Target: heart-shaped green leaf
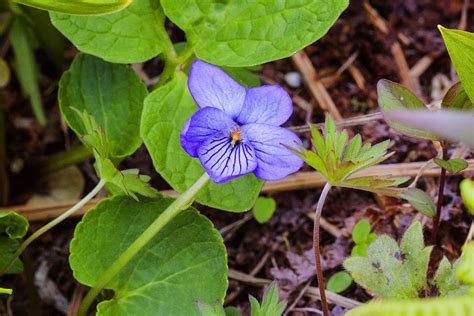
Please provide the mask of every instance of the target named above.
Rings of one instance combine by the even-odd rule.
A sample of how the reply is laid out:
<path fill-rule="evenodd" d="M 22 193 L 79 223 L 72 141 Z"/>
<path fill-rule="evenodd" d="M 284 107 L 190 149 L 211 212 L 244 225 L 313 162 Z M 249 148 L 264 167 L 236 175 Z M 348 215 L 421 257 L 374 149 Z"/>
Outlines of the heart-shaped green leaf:
<path fill-rule="evenodd" d="M 57 0 L 12 0 L 14 2 L 44 10 L 79 15 L 101 15 L 117 11 L 122 9 L 129 5 L 133 0 Z"/>
<path fill-rule="evenodd" d="M 105 138 L 112 158 L 121 158 L 132 154 L 142 143 L 139 133 L 139 126 L 144 100 L 147 94 L 147 89 L 136 73 L 128 65 L 112 64 L 90 55 L 78 54 L 74 60 L 69 70 L 64 73 L 59 83 L 59 103 L 61 111 L 69 126 L 81 137 L 87 134 L 83 122 L 75 109 L 81 112 L 86 112 L 91 115 L 103 130 L 105 134 Z"/>
<path fill-rule="evenodd" d="M 167 16 L 176 24 L 185 31 L 188 39 L 195 47 L 195 53 L 201 59 L 214 64 L 240 67 L 258 64 L 286 57 L 291 55 L 323 36 L 328 30 L 348 4 L 347 0 L 276 1 L 260 0 L 223 1 L 215 0 L 210 1 L 186 0 L 162 0 L 161 3 Z"/>
<path fill-rule="evenodd" d="M 434 162 L 439 166 L 449 171 L 450 173 L 455 174 L 460 172 L 468 167 L 469 165 L 467 161 L 463 159 L 452 159 L 446 160 L 438 159 L 434 159 Z"/>
<path fill-rule="evenodd" d="M 266 222 L 271 219 L 272 216 L 276 209 L 276 203 L 274 199 L 270 197 L 259 197 L 255 203 L 255 204 L 252 209 L 253 215 L 255 219 L 258 223 L 262 224 Z"/>
<path fill-rule="evenodd" d="M 442 101 L 442 108 L 448 108 L 460 110 L 474 111 L 474 104 L 469 98 L 461 82 L 458 82 L 451 87 L 447 92 Z"/>
<path fill-rule="evenodd" d="M 3 267 L 12 257 L 19 245 L 19 240 L 25 236 L 28 230 L 29 225 L 27 220 L 22 216 L 14 212 L 0 212 L 0 267 Z M 23 266 L 21 261 L 17 258 L 5 273 L 10 274 L 19 273 L 23 271 Z"/>
<path fill-rule="evenodd" d="M 102 58 L 108 61 L 118 63 L 136 63 L 145 61 L 158 55 L 167 41 L 163 40 L 167 35 L 163 28 L 164 20 L 164 15 L 158 1 L 150 0 L 134 0 L 128 7 L 121 11 L 106 15 L 98 16 L 82 16 L 54 13 L 50 14 L 53 25 L 71 41 L 79 50 Z"/>
<path fill-rule="evenodd" d="M 441 33 L 450 56 L 466 92 L 472 102 L 474 102 L 474 33 L 451 29 L 447 29 L 439 25 L 438 27 Z"/>
<path fill-rule="evenodd" d="M 188 188 L 205 172 L 198 160 L 190 157 L 180 145 L 180 132 L 185 123 L 194 112 L 198 109 L 193 100 L 186 86 L 187 76 L 183 73 L 177 72 L 172 80 L 165 85 L 157 89 L 146 98 L 141 124 L 141 132 L 142 138 L 150 154 L 156 169 L 165 180 L 178 192 L 183 192 Z M 200 203 L 225 210 L 240 212 L 250 209 L 255 203 L 263 183 L 252 174 L 248 174 L 223 184 L 211 183 L 202 190 L 196 199 Z"/>
<path fill-rule="evenodd" d="M 436 213 L 436 207 L 431 197 L 423 191 L 419 189 L 413 188 L 408 188 L 401 194 L 401 198 L 406 200 L 417 210 L 423 214 L 429 217 L 434 217 Z"/>
<path fill-rule="evenodd" d="M 227 276 L 226 253 L 222 238 L 209 220 L 190 207 L 178 215 L 161 230 L 116 276 L 106 287 L 115 292 L 112 299 L 101 302 L 97 307 L 98 315 L 197 315 L 196 302 L 201 301 L 211 305 L 217 301 L 222 303 L 227 289 Z M 155 199 L 142 198 L 137 202 L 125 196 L 117 196 L 101 202 L 88 212 L 77 227 L 71 245 L 70 263 L 76 279 L 85 285 L 93 286 L 100 277 L 137 237 L 172 203 L 173 199 L 162 197 Z"/>
<path fill-rule="evenodd" d="M 388 124 L 393 128 L 401 132 L 402 133 L 410 136 L 432 140 L 438 140 L 438 137 L 422 129 L 415 128 L 397 120 L 392 119 L 384 114 L 394 111 L 407 110 L 424 110 L 429 111 L 423 102 L 414 95 L 411 91 L 399 84 L 382 78 L 377 84 L 378 102 Z"/>

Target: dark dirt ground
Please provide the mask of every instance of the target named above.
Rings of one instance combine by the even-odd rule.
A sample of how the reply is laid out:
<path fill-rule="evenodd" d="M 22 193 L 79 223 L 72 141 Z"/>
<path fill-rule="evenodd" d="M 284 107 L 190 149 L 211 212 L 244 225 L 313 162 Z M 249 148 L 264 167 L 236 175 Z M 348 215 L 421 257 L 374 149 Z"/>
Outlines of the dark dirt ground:
<path fill-rule="evenodd" d="M 400 82 L 399 72 L 389 47 L 400 32 L 410 39 L 410 44 L 401 45 L 410 68 L 425 55 L 431 57 L 433 62 L 420 78 L 423 96 L 429 101 L 433 77 L 438 74 L 450 75 L 450 61 L 436 25 L 458 28 L 463 1 L 396 0 L 391 1 L 371 1 L 372 5 L 387 22 L 391 33 L 384 35 L 372 24 L 362 7 L 362 1 L 354 1 L 324 38 L 305 49 L 320 74 L 333 74 L 354 52 L 359 53 L 353 65 L 363 74 L 365 89 L 359 88 L 347 70 L 327 89 L 342 115 L 346 118 L 377 111 L 376 84 L 379 79 L 385 78 Z M 277 212 L 268 223 L 261 225 L 251 219 L 224 235 L 229 256 L 229 267 L 248 273 L 261 264 L 257 277 L 278 280 L 290 305 L 308 280 L 314 279 L 313 267 L 309 265 L 312 240 L 312 219 L 306 215 L 313 212 L 321 189 L 309 189 L 271 194 L 277 202 Z M 67 143 L 79 144 L 72 132 L 66 133 L 61 123 L 57 102 L 57 85 L 60 74 L 53 69 L 42 52 L 38 52 L 43 100 L 48 119 L 47 127 L 42 128 L 35 122 L 27 99 L 23 98 L 15 78 L 0 94 L 6 120 L 7 162 L 10 190 L 8 205 L 22 204 L 34 193 L 43 190 L 31 168 L 50 155 L 64 150 Z M 58 286 L 59 290 L 69 301 L 77 285 L 68 266 L 68 247 L 77 218 L 62 224 L 46 234 L 30 247 L 25 257 L 28 269 L 24 275 L 6 277 L 4 286 L 14 286 L 15 295 L 10 305 L 15 315 L 61 315 L 58 311 L 38 295 L 38 291 L 27 281 L 45 261 L 49 268 L 48 277 Z M 323 214 L 326 220 L 338 228 L 347 236 L 358 219 L 368 217 L 376 233 L 387 233 L 398 239 L 417 214 L 412 208 L 395 199 L 384 205 L 377 202 L 372 194 L 337 188 L 330 192 Z M 443 253 L 452 259 L 458 256 L 470 226 L 470 218 L 462 208 L 458 190 L 460 177 L 449 177 L 447 185 L 441 235 L 442 249 L 437 250 L 437 258 Z M 353 132 L 361 133 L 364 140 L 376 142 L 389 138 L 394 141 L 392 148 L 397 153 L 387 162 L 391 163 L 429 160 L 437 154 L 432 143 L 402 136 L 381 121 L 374 121 L 369 124 L 352 128 Z M 350 254 L 352 246 L 350 238 L 344 236 L 337 238 L 322 229 L 322 242 L 326 280 L 334 273 L 341 270 L 341 261 Z M 305 87 L 291 88 L 285 83 L 284 74 L 296 70 L 288 58 L 264 65 L 260 75 L 262 79 L 282 84 L 293 97 L 297 96 L 314 103 Z M 261 288 L 230 280 L 228 304 L 241 307 L 245 315 L 249 313 L 248 294 L 261 298 Z M 153 177 L 152 184 L 161 189 L 168 188 L 154 170 L 144 146 L 122 164 L 126 168 L 134 167 Z M 244 218 L 246 214 L 234 214 L 198 207 L 221 229 Z M 310 113 L 295 105 L 295 112 L 289 126 L 303 125 L 308 121 L 322 122 L 325 114 L 317 108 Z M 96 180 L 90 160 L 79 164 L 86 181 L 86 190 L 91 188 Z M 361 301 L 370 300 L 370 295 L 354 284 L 341 295 Z M 419 187 L 436 197 L 437 178 L 421 178 Z M 156 76 L 162 67 L 158 61 L 146 62 L 144 69 L 150 77 Z M 295 307 L 318 307 L 318 303 L 302 297 Z M 468 12 L 468 30 L 473 30 L 474 7 L 471 3 Z M 182 34 L 170 25 L 170 30 L 176 40 L 182 39 Z M 67 65 L 71 61 L 75 51 L 72 47 L 68 53 Z M 308 312 L 299 311 L 291 315 L 314 315 Z M 336 315 L 343 313 L 339 307 L 332 311 Z M 32 223 L 32 230 L 37 228 L 43 223 Z M 7 60 L 12 57 L 8 48 L 5 55 Z M 426 221 L 425 231 L 429 231 L 430 221 Z M 5 307 L 8 301 L 2 297 L 2 303 Z M 19 166 L 17 172 L 11 171 Z"/>

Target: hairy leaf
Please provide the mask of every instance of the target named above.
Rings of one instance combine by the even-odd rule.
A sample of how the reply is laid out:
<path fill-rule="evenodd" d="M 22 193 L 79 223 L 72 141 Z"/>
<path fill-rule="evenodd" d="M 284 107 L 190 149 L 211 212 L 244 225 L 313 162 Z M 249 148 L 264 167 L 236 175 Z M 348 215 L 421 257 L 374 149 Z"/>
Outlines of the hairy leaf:
<path fill-rule="evenodd" d="M 94 118 L 105 133 L 105 140 L 110 151 L 110 158 L 121 158 L 131 155 L 142 143 L 139 133 L 139 126 L 144 100 L 147 94 L 146 87 L 138 76 L 129 66 L 109 63 L 90 55 L 78 54 L 75 58 L 69 70 L 64 73 L 59 83 L 59 102 L 61 111 L 68 124 L 80 138 L 86 134 L 84 123 L 73 109 L 77 109 L 81 112 L 85 111 Z"/>
<path fill-rule="evenodd" d="M 129 6 L 121 11 L 106 15 L 98 16 L 81 16 L 58 13 L 50 13 L 51 19 L 55 27 L 63 33 L 77 48 L 83 52 L 97 56 L 114 63 L 136 63 L 148 60 L 162 52 L 164 45 L 168 42 L 166 33 L 163 28 L 164 16 L 159 1 L 149 0 L 134 0 Z"/>
<path fill-rule="evenodd" d="M 185 74 L 178 72 L 170 82 L 151 93 L 146 99 L 141 124 L 141 135 L 153 161 L 155 168 L 166 181 L 178 192 L 183 192 L 188 188 L 205 172 L 198 160 L 190 157 L 180 145 L 180 132 L 186 121 L 197 109 L 186 85 L 187 78 Z M 196 200 L 200 203 L 225 210 L 240 212 L 248 210 L 253 206 L 264 181 L 258 180 L 252 173 L 223 184 L 211 183 L 202 190 Z"/>
<path fill-rule="evenodd" d="M 201 59 L 213 64 L 239 67 L 259 64 L 289 56 L 323 36 L 328 30 L 348 4 L 348 0 L 335 0 L 331 1 L 315 0 L 292 1 L 260 0 L 223 1 L 213 0 L 204 2 L 195 0 L 162 0 L 161 3 L 167 16 L 177 25 L 186 32 L 187 37 L 194 47 L 196 55 Z"/>
<path fill-rule="evenodd" d="M 161 230 L 107 285 L 107 289 L 115 291 L 111 299 L 100 302 L 97 307 L 98 315 L 197 315 L 196 302 L 201 301 L 211 305 L 217 301 L 222 303 L 227 287 L 227 274 L 226 253 L 222 238 L 209 220 L 190 207 L 178 215 Z M 102 275 L 123 252 L 174 200 L 170 198 L 161 197 L 154 199 L 144 198 L 137 202 L 124 196 L 117 196 L 102 201 L 87 213 L 76 228 L 71 245 L 70 264 L 77 280 L 88 286 L 93 286 Z"/>

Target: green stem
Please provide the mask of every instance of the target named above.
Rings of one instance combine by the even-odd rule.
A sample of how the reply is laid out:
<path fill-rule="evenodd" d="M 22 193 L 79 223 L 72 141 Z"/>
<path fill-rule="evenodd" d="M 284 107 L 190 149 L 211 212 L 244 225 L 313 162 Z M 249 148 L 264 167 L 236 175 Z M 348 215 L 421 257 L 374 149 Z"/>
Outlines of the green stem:
<path fill-rule="evenodd" d="M 74 147 L 69 150 L 52 155 L 38 166 L 40 174 L 46 174 L 63 169 L 63 168 L 79 163 L 92 156 L 91 152 L 88 148 L 83 145 L 78 146 Z"/>
<path fill-rule="evenodd" d="M 105 184 L 105 181 L 101 180 L 92 191 L 90 191 L 87 195 L 71 208 L 61 215 L 42 227 L 36 231 L 27 239 L 23 242 L 6 265 L 3 266 L 0 271 L 0 275 L 4 274 L 5 272 L 13 263 L 20 255 L 33 241 L 39 237 L 44 233 L 55 226 L 60 223 L 74 213 L 82 208 L 88 202 L 94 197 L 95 197 Z"/>
<path fill-rule="evenodd" d="M 155 220 L 114 262 L 101 276 L 94 286 L 83 299 L 78 311 L 78 316 L 85 316 L 90 306 L 94 301 L 97 296 L 102 290 L 133 258 L 162 228 L 181 212 L 190 206 L 199 192 L 208 184 L 210 180 L 209 176 L 205 173 L 186 191 L 182 194 L 159 216 Z"/>

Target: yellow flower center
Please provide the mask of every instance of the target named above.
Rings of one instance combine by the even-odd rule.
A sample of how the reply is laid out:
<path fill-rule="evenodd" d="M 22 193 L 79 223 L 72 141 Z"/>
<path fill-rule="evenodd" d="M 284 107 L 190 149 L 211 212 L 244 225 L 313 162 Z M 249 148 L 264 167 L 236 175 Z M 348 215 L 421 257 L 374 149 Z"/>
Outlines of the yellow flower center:
<path fill-rule="evenodd" d="M 231 145 L 234 146 L 235 146 L 236 143 L 241 140 L 241 132 L 239 127 L 236 127 L 230 134 L 231 140 L 232 138 Z"/>

